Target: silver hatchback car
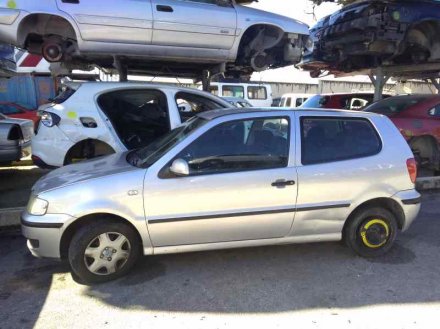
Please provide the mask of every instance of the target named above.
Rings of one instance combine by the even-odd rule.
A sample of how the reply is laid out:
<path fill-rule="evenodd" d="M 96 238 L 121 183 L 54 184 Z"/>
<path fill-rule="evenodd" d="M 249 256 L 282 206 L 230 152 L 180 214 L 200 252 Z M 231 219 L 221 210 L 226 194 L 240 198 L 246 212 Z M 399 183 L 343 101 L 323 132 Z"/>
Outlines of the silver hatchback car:
<path fill-rule="evenodd" d="M 369 257 L 382 255 L 390 249 L 399 231 L 406 231 L 420 210 L 420 194 L 414 189 L 417 170 L 413 155 L 404 139 L 388 118 L 376 114 L 344 111 L 235 109 L 203 112 L 147 147 L 137 150 L 96 159 L 54 170 L 35 184 L 26 212 L 22 215 L 22 230 L 32 254 L 39 257 L 67 258 L 75 275 L 88 284 L 112 280 L 127 273 L 141 254 L 145 255 L 293 243 L 343 240 L 359 255 Z"/>

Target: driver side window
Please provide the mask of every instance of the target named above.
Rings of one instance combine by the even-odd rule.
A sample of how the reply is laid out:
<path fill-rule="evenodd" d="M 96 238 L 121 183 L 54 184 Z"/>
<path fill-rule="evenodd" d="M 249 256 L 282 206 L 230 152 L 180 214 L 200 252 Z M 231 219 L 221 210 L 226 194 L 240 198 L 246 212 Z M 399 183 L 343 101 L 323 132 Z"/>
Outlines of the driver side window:
<path fill-rule="evenodd" d="M 190 175 L 200 175 L 233 172 L 280 168 L 288 166 L 289 143 L 290 139 L 289 119 L 284 117 L 280 118 L 256 119 L 235 121 L 222 124 L 213 128 L 200 137 L 180 153 L 176 158 L 184 159 L 189 165 L 190 171 Z"/>

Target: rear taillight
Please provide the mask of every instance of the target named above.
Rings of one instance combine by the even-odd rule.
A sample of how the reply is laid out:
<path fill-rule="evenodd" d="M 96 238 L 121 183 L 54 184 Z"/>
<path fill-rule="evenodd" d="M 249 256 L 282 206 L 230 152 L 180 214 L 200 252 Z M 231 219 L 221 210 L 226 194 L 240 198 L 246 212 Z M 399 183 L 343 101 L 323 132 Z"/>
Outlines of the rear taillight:
<path fill-rule="evenodd" d="M 408 159 L 406 163 L 407 163 L 407 167 L 410 178 L 412 182 L 413 183 L 415 184 L 416 183 L 417 173 L 417 163 L 415 159 L 413 158 L 409 159 Z"/>

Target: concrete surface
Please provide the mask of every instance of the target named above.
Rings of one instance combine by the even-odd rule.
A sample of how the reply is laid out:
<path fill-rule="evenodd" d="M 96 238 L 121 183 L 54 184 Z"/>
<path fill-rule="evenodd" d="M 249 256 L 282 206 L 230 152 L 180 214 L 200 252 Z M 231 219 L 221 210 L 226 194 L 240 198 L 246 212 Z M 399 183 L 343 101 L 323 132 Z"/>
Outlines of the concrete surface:
<path fill-rule="evenodd" d="M 421 215 L 408 232 L 400 235 L 395 246 L 390 253 L 379 259 L 361 259 L 340 243 L 329 243 L 267 247 L 146 257 L 142 259 L 132 273 L 117 281 L 92 287 L 78 285 L 72 278 L 65 263 L 49 260 L 33 259 L 26 249 L 24 239 L 15 231 L 0 233 L 0 328 L 189 328 L 365 328 L 436 328 L 440 319 L 440 194 L 424 193 Z"/>

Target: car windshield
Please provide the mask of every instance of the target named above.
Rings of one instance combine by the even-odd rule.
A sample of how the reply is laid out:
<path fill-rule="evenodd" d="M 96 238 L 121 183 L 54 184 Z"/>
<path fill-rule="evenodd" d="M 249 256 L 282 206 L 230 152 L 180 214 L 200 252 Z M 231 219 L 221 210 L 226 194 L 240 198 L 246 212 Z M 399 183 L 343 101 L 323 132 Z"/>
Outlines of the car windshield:
<path fill-rule="evenodd" d="M 364 111 L 387 115 L 397 114 L 405 110 L 410 107 L 426 100 L 430 96 L 400 96 L 396 97 L 386 98 L 385 100 L 379 101 L 371 105 L 364 109 Z"/>
<path fill-rule="evenodd" d="M 182 125 L 174 129 L 154 142 L 143 148 L 131 151 L 127 156 L 127 161 L 132 165 L 141 168 L 148 168 L 176 145 L 183 140 L 193 132 L 205 124 L 207 120 L 198 117 L 194 117 Z"/>
<path fill-rule="evenodd" d="M 5 114 L 3 115 L 7 115 L 22 114 L 26 112 L 22 110 L 15 106 L 7 104 L 0 104 L 0 113 Z"/>
<path fill-rule="evenodd" d="M 306 100 L 300 107 L 301 108 L 321 108 L 325 106 L 329 99 L 329 96 L 315 95 Z"/>

